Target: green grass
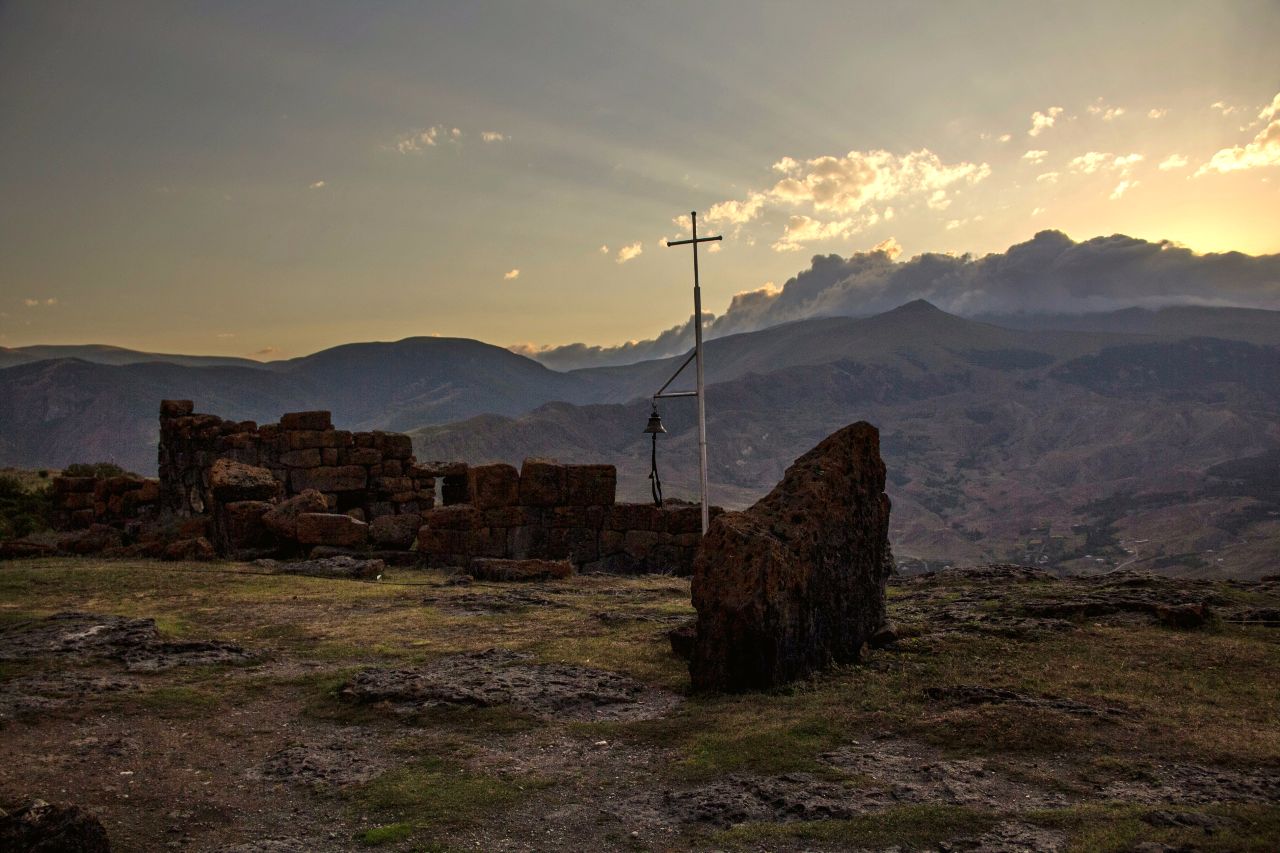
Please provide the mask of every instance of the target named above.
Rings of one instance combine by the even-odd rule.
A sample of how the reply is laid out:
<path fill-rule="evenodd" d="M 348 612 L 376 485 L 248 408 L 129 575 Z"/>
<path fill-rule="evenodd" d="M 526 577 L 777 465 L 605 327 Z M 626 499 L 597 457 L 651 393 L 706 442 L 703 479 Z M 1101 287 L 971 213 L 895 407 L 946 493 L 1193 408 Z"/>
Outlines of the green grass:
<path fill-rule="evenodd" d="M 1273 805 L 1250 804 L 1209 805 L 1200 810 L 1174 806 L 1158 809 L 1167 812 L 1198 812 L 1221 818 L 1221 823 L 1208 832 L 1199 827 L 1164 827 L 1152 824 L 1142 818 L 1155 810 L 1148 807 L 1124 805 L 1086 805 L 1065 809 L 1034 812 L 1027 816 L 1028 820 L 1039 825 L 1064 831 L 1069 837 L 1069 853 L 1124 853 L 1141 841 L 1152 841 L 1175 847 L 1186 846 L 1205 853 L 1274 853 L 1280 834 L 1280 807 Z"/>
<path fill-rule="evenodd" d="M 382 820 L 391 822 L 387 829 L 394 828 L 395 840 L 451 829 L 465 828 L 510 808 L 547 783 L 537 779 L 522 779 L 520 783 L 470 771 L 437 755 L 414 760 L 363 785 L 350 794 L 352 808 L 359 814 L 371 814 Z"/>
<path fill-rule="evenodd" d="M 891 846 L 919 847 L 933 845 L 959 836 L 978 835 L 987 830 L 998 821 L 995 815 L 956 806 L 938 805 L 914 805 L 894 808 L 845 820 L 809 821 L 786 823 L 747 823 L 711 836 L 708 840 L 715 845 L 739 849 L 754 849 L 774 843 L 790 841 L 805 841 L 840 844 L 861 848 L 877 848 Z"/>
<path fill-rule="evenodd" d="M 366 846 L 375 846 L 405 840 L 412 836 L 415 831 L 414 825 L 402 822 L 371 828 L 365 831 L 358 836 L 359 841 Z"/>

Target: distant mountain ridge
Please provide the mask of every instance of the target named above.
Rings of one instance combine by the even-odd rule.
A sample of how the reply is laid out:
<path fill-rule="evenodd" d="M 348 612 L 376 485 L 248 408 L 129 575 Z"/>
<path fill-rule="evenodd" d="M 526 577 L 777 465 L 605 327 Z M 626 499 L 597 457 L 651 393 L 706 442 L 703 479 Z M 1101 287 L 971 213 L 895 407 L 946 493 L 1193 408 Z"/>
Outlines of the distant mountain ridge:
<path fill-rule="evenodd" d="M 1258 573 L 1280 542 L 1280 470 L 1272 471 L 1280 444 L 1280 330 L 1280 312 L 1206 308 L 1045 319 L 1072 329 L 1038 328 L 1033 320 L 976 322 L 916 301 L 873 317 L 810 319 L 708 341 L 707 368 L 713 493 L 731 507 L 749 503 L 773 485 L 793 458 L 838 427 L 863 417 L 881 426 L 891 485 L 895 547 L 906 560 L 1007 559 L 1081 569 L 1122 565 L 1127 560 L 1161 561 L 1167 571 Z M 156 403 L 163 397 L 193 398 L 201 410 L 262 423 L 293 409 L 326 408 L 341 428 L 409 430 L 421 457 L 519 462 L 526 454 L 619 464 L 621 493 L 636 500 L 647 495 L 648 447 L 641 432 L 651 396 L 686 356 L 622 366 L 558 372 L 506 349 L 464 339 L 426 337 L 337 347 L 304 357 L 264 364 L 191 366 L 160 360 L 108 365 L 77 358 L 31 361 L 0 370 L 0 464 L 57 467 L 76 461 L 113 461 L 143 473 L 155 469 Z M 664 402 L 660 465 L 670 494 L 694 495 L 697 449 L 691 400 Z M 1221 472 L 1264 469 L 1245 480 Z"/>

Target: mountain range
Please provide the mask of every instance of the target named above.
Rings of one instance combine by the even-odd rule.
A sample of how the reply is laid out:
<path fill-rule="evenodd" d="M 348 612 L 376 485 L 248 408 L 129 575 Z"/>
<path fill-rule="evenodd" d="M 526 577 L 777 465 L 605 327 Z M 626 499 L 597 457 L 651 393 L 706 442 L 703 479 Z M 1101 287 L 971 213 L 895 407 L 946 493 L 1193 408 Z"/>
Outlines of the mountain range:
<path fill-rule="evenodd" d="M 918 300 L 874 317 L 809 319 L 708 341 L 706 359 L 712 498 L 727 507 L 744 506 L 769 489 L 791 460 L 838 427 L 861 418 L 879 425 L 891 483 L 894 549 L 905 567 L 926 567 L 952 561 L 1006 559 L 1077 570 L 1139 565 L 1176 573 L 1252 576 L 1273 572 L 1280 516 L 1280 312 L 1200 306 L 1087 314 L 961 318 Z M 342 428 L 411 431 L 420 458 L 516 462 L 529 455 L 616 463 L 622 496 L 639 501 L 648 497 L 648 399 L 684 361 L 686 356 L 562 372 L 498 347 L 471 340 L 428 337 L 340 346 L 298 359 L 265 363 L 212 357 L 155 355 L 105 347 L 16 348 L 21 362 L 0 370 L 0 465 L 58 467 L 74 461 L 113 461 L 146 474 L 154 470 L 157 402 L 164 397 L 193 398 L 199 410 L 266 422 L 289 410 L 328 408 Z M 696 435 L 693 400 L 664 400 L 659 470 L 670 496 L 696 497 Z M 691 368 L 672 387 L 689 387 Z"/>

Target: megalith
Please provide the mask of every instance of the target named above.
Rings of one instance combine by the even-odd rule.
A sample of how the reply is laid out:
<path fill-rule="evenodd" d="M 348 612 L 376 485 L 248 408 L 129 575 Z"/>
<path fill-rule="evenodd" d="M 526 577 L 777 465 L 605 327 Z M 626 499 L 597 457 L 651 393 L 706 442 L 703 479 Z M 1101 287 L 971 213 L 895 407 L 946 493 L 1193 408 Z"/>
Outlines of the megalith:
<path fill-rule="evenodd" d="M 732 692 L 765 688 L 800 679 L 834 664 L 856 662 L 863 644 L 885 621 L 885 584 L 891 562 L 888 558 L 889 499 L 885 493 L 885 467 L 879 453 L 879 431 L 864 421 L 840 429 L 797 460 L 769 494 L 744 512 L 727 512 L 714 519 L 696 554 L 691 594 L 698 616 L 690 669 L 694 689 Z"/>

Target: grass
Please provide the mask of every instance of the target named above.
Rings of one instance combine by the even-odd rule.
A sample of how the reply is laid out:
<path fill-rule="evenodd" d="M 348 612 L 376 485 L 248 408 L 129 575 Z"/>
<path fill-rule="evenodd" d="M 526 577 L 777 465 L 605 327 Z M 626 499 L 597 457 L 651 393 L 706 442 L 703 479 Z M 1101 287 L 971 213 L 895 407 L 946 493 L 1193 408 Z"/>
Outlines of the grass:
<path fill-rule="evenodd" d="M 371 814 L 383 821 L 392 821 L 365 831 L 361 837 L 365 844 L 379 844 L 447 830 L 465 828 L 510 808 L 547 783 L 524 778 L 519 784 L 493 776 L 469 771 L 458 764 L 437 756 L 416 759 L 362 786 L 350 795 L 351 808 L 360 815 Z"/>
<path fill-rule="evenodd" d="M 997 822 L 997 816 L 957 806 L 937 805 L 913 805 L 894 808 L 845 820 L 805 821 L 786 823 L 747 823 L 712 836 L 708 839 L 713 845 L 737 849 L 754 849 L 783 841 L 805 841 L 847 845 L 859 848 L 879 848 L 889 846 L 920 847 L 934 845 L 955 837 L 982 834 Z"/>
<path fill-rule="evenodd" d="M 600 739 L 650 750 L 655 781 L 673 787 L 696 785 L 734 773 L 769 775 L 800 771 L 838 777 L 819 757 L 825 752 L 882 734 L 935 745 L 945 756 L 989 758 L 988 767 L 1046 788 L 1083 796 L 1112 781 L 1149 782 L 1161 762 L 1240 766 L 1280 764 L 1280 700 L 1273 677 L 1280 669 L 1280 631 L 1227 624 L 1213 631 L 1178 632 L 1156 627 L 1106 627 L 1087 621 L 1074 631 L 1027 640 L 973 633 L 930 634 L 929 606 L 968 592 L 963 585 L 890 589 L 890 614 L 912 612 L 912 629 L 896 650 L 871 653 L 866 661 L 781 690 L 744 696 L 691 696 L 668 716 L 648 721 L 581 723 L 539 720 L 512 708 L 437 708 L 405 721 L 337 699 L 337 690 L 360 667 L 407 667 L 440 655 L 498 647 L 531 652 L 537 659 L 614 670 L 679 693 L 687 690 L 687 665 L 670 653 L 664 621 L 603 622 L 596 612 L 690 615 L 687 582 L 669 578 L 577 578 L 567 584 L 528 587 L 564 606 L 470 614 L 447 607 L 449 597 L 504 595 L 511 585 L 444 586 L 442 575 L 389 569 L 383 584 L 258 574 L 238 563 L 176 564 L 57 559 L 14 562 L 0 568 L 0 625 L 66 609 L 154 618 L 168 637 L 228 639 L 264 653 L 265 666 L 189 668 L 147 677 L 143 691 L 112 698 L 107 706 L 124 712 L 201 720 L 270 697 L 288 697 L 296 714 L 312 724 L 360 725 L 375 738 L 401 737 L 394 771 L 342 794 L 360 825 L 359 843 L 401 848 L 442 843 L 491 822 L 538 791 L 552 803 L 571 794 L 534 777 L 513 779 L 476 770 L 474 758 L 494 743 Z M 987 830 L 1000 815 L 954 807 L 911 806 L 843 821 L 752 824 L 698 837 L 692 846 L 736 848 L 809 843 L 859 847 L 926 846 Z M 1280 809 L 1261 806 L 1212 807 L 1224 822 L 1211 836 L 1196 827 L 1153 827 L 1142 808 L 1098 805 L 1033 813 L 1034 822 L 1064 832 L 1077 850 L 1125 850 L 1137 839 L 1196 845 L 1205 850 L 1262 850 L 1262 839 L 1280 837 Z M 954 706 L 929 700 L 923 688 L 956 685 L 999 687 L 1125 709 L 1124 715 L 1093 717 L 1007 705 Z M 1056 586 L 1046 581 L 1000 590 L 1012 602 L 1043 594 Z M 31 662 L 0 662 L 0 681 L 33 671 Z"/>

